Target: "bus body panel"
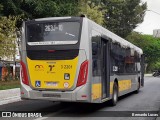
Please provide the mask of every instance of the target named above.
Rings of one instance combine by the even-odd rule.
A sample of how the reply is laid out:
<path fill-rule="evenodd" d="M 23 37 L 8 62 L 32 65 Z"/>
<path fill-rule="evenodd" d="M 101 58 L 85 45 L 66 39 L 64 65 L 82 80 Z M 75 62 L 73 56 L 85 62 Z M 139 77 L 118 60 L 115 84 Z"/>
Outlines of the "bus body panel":
<path fill-rule="evenodd" d="M 78 61 L 78 56 L 72 60 L 42 60 L 31 60 L 28 58 L 27 57 L 27 62 L 29 69 L 29 73 L 32 87 L 34 88 L 43 89 L 53 89 L 60 90 L 71 89 L 73 86 L 75 81 Z"/>
<path fill-rule="evenodd" d="M 46 100 L 55 101 L 70 102 L 70 101 L 75 102 L 90 102 L 88 97 L 90 96 L 89 91 L 88 93 L 89 89 L 88 89 L 89 84 L 84 85 L 80 87 L 78 87 L 73 91 L 67 91 L 63 92 L 59 91 L 41 91 L 30 89 L 32 88 L 23 84 L 21 86 L 21 93 L 23 92 L 23 94 L 21 94 L 21 97 L 23 99 L 33 99 Z"/>

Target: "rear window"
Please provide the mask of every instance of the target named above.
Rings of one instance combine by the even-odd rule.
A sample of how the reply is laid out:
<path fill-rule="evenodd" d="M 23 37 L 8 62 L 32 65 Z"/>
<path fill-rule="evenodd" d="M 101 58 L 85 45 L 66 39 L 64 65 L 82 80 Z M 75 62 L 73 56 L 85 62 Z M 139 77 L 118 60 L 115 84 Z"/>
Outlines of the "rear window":
<path fill-rule="evenodd" d="M 51 22 L 47 23 L 42 23 L 30 24 L 26 26 L 27 30 L 26 35 L 28 43 L 28 45 L 50 45 L 67 44 L 76 44 L 78 41 L 79 36 L 80 32 L 80 23 L 78 22 Z"/>

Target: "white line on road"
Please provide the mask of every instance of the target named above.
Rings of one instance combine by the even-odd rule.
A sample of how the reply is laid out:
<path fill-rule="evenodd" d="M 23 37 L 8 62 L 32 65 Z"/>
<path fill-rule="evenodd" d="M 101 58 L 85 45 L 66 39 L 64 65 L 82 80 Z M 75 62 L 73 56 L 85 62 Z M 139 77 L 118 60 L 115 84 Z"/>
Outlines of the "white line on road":
<path fill-rule="evenodd" d="M 36 120 L 43 120 L 49 118 L 47 117 L 40 117 L 42 118 L 33 119 Z"/>

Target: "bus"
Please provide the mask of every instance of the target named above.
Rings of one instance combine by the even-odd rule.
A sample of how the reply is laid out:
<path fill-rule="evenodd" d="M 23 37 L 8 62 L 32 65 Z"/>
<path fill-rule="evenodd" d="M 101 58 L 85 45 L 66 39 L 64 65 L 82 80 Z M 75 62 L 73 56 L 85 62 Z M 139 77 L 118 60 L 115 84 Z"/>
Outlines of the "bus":
<path fill-rule="evenodd" d="M 86 17 L 52 17 L 48 18 L 43 18 L 25 21 L 22 26 L 21 56 L 21 81 L 21 99 L 29 99 L 46 100 L 64 102 L 75 102 L 98 103 L 102 103 L 109 100 L 111 101 L 113 105 L 116 105 L 118 97 L 131 92 L 136 91 L 138 92 L 140 88 L 144 86 L 144 57 L 142 49 L 141 49 L 129 42 L 99 25 L 94 22 Z"/>

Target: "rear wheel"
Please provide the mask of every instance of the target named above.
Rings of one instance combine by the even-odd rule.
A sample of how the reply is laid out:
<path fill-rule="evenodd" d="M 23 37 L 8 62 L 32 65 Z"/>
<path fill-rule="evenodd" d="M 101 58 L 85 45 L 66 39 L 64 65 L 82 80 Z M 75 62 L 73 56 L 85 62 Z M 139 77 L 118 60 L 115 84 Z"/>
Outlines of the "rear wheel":
<path fill-rule="evenodd" d="M 113 91 L 112 98 L 111 102 L 114 107 L 117 103 L 118 99 L 118 86 L 116 82 L 115 82 L 113 86 Z"/>
<path fill-rule="evenodd" d="M 139 93 L 140 87 L 140 81 L 138 81 L 136 93 Z"/>

